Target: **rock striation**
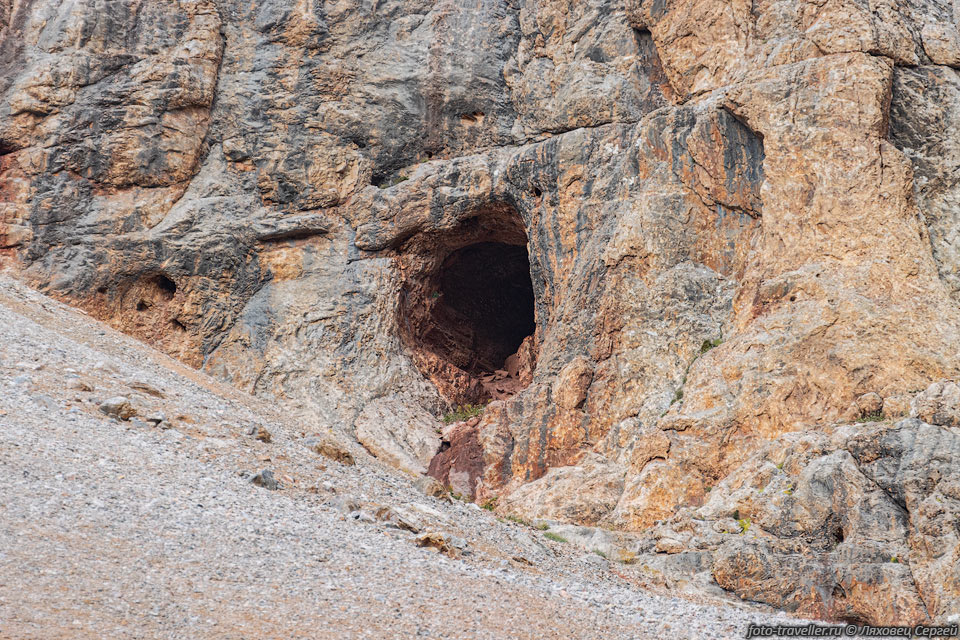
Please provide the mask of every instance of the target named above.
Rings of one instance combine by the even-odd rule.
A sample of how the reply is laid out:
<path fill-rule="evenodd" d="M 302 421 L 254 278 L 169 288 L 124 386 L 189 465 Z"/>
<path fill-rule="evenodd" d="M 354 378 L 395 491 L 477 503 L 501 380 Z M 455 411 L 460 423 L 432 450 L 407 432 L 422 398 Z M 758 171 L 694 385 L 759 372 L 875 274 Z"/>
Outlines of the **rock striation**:
<path fill-rule="evenodd" d="M 954 133 L 960 118 L 960 7 L 946 0 L 807 1 L 632 0 L 350 1 L 127 0 L 54 2 L 0 0 L 0 261 L 24 281 L 243 389 L 282 400 L 317 424 L 356 439 L 382 460 L 417 475 L 435 467 L 464 494 L 519 514 L 647 533 L 653 552 L 706 554 L 714 584 L 741 596 L 816 617 L 865 621 L 948 620 L 960 615 L 955 464 L 960 368 L 960 146 Z M 491 401 L 480 420 L 442 444 L 439 419 L 455 405 Z M 742 493 L 775 482 L 777 497 Z"/>

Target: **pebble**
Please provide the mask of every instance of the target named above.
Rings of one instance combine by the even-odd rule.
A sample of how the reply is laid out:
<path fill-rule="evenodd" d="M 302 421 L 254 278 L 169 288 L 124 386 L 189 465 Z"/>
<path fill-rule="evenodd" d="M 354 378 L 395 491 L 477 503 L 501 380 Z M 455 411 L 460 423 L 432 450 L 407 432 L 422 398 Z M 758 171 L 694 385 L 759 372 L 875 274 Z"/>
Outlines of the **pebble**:
<path fill-rule="evenodd" d="M 100 404 L 99 410 L 106 415 L 124 420 L 127 420 L 136 415 L 137 411 L 133 407 L 127 397 L 121 396 L 116 396 L 107 400 Z"/>
<path fill-rule="evenodd" d="M 271 490 L 277 490 L 280 486 L 275 478 L 274 474 L 271 470 L 262 470 L 257 473 L 251 478 L 251 482 L 256 485 Z"/>
<path fill-rule="evenodd" d="M 93 386 L 79 378 L 78 376 L 71 376 L 68 380 L 66 387 L 72 390 L 76 390 L 84 392 L 92 392 L 95 390 Z"/>

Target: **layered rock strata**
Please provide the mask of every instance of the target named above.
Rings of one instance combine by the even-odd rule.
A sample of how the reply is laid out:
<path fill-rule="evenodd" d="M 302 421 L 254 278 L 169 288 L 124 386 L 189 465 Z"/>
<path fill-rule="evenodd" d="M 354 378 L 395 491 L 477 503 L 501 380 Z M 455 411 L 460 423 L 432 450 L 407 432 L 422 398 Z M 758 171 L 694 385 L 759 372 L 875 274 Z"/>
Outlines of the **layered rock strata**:
<path fill-rule="evenodd" d="M 714 582 L 742 596 L 816 615 L 879 621 L 892 609 L 913 620 L 958 615 L 955 580 L 932 576 L 956 561 L 956 537 L 928 531 L 930 496 L 938 490 L 944 514 L 956 514 L 958 496 L 920 480 L 934 467 L 916 463 L 954 431 L 932 412 L 920 423 L 835 427 L 862 418 L 900 417 L 920 389 L 960 376 L 958 146 L 952 125 L 960 120 L 960 10 L 945 0 L 861 1 L 531 0 L 414 2 L 161 0 L 0 1 L 0 260 L 25 281 L 242 388 L 283 399 L 324 426 L 342 429 L 388 463 L 422 474 L 441 446 L 438 419 L 454 405 L 499 397 L 447 453 L 443 468 L 480 501 L 496 497 L 518 513 L 644 532 L 717 502 L 713 488 L 745 482 L 766 451 L 793 452 L 811 488 L 748 516 L 772 537 L 712 554 Z M 799 555 L 819 564 L 803 593 L 768 582 Z M 508 369 L 516 383 L 503 395 L 488 385 Z M 702 551 L 710 535 L 680 539 L 678 548 Z M 846 518 L 844 540 L 830 543 L 831 523 Z M 839 501 L 823 516 L 824 497 Z"/>

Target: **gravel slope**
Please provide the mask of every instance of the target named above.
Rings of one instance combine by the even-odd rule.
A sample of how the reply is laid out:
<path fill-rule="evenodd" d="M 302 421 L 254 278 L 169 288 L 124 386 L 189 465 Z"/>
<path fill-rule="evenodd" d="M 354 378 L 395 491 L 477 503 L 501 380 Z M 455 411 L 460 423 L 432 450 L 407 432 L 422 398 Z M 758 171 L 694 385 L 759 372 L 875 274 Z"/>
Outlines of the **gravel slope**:
<path fill-rule="evenodd" d="M 792 621 L 786 617 L 736 606 L 717 606 L 658 595 L 636 587 L 630 568 L 544 538 L 542 533 L 467 504 L 437 500 L 416 491 L 409 479 L 385 468 L 356 447 L 357 466 L 346 466 L 313 453 L 304 442 L 317 428 L 283 412 L 283 408 L 226 387 L 73 310 L 0 275 L 0 561 L 0 638 L 21 638 L 473 638 L 742 638 L 748 621 Z M 407 514 L 421 532 L 435 531 L 467 542 L 465 554 L 453 558 L 415 544 L 416 535 L 377 519 L 386 506 Z M 164 423 L 109 418 L 97 409 L 105 399 L 125 395 L 142 418 L 163 411 Z M 276 491 L 253 485 L 249 476 L 260 469 L 271 469 L 282 484 Z M 251 434 L 263 426 L 273 435 L 268 443 Z"/>

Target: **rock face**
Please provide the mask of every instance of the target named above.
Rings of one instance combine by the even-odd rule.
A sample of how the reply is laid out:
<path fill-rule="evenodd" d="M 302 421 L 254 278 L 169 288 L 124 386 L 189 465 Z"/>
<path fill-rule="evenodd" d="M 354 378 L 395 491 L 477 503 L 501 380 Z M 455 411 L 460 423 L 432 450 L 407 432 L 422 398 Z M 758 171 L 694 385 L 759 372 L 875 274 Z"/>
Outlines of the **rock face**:
<path fill-rule="evenodd" d="M 422 474 L 437 451 L 436 420 L 453 405 L 495 399 L 477 426 L 439 455 L 480 500 L 502 495 L 503 508 L 530 515 L 651 532 L 692 509 L 728 509 L 719 488 L 762 475 L 758 455 L 797 445 L 796 485 L 784 503 L 735 508 L 766 536 L 714 544 L 717 531 L 661 538 L 661 551 L 711 548 L 714 580 L 725 589 L 812 615 L 860 620 L 945 619 L 958 614 L 956 504 L 950 465 L 937 467 L 960 416 L 953 382 L 913 396 L 933 383 L 960 378 L 960 195 L 956 125 L 960 120 L 960 10 L 945 0 L 854 1 L 585 0 L 315 2 L 210 0 L 0 1 L 0 260 L 25 281 L 242 388 L 282 399 L 323 426 L 356 438 L 387 462 Z M 901 417 L 912 406 L 918 422 L 839 428 L 837 422 Z M 510 393 L 490 389 L 500 370 L 509 372 Z M 802 574 L 805 588 L 786 583 Z"/>
<path fill-rule="evenodd" d="M 758 451 L 712 490 L 703 506 L 683 509 L 678 515 L 653 528 L 649 536 L 654 549 L 670 553 L 694 550 L 710 552 L 712 576 L 720 586 L 750 600 L 765 602 L 804 615 L 839 620 L 897 624 L 953 620 L 960 609 L 960 550 L 957 458 L 960 434 L 950 429 L 909 419 L 893 424 L 845 426 L 837 429 L 788 434 Z"/>

